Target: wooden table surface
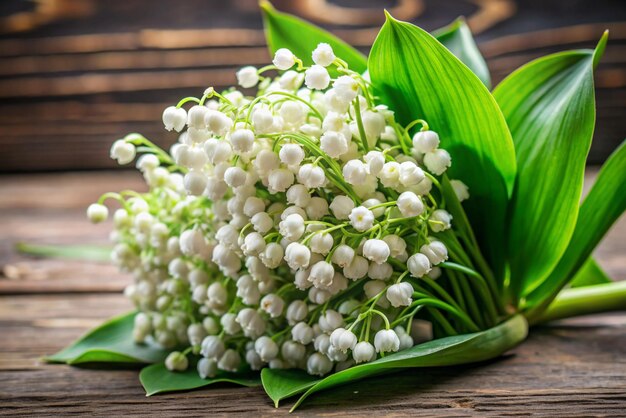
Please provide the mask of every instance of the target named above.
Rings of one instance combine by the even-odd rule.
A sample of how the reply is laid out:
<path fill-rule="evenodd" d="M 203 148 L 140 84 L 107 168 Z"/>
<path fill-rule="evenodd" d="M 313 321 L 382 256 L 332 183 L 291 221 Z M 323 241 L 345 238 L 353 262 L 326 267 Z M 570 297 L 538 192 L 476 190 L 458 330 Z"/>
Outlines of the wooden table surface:
<path fill-rule="evenodd" d="M 0 293 L 0 415 L 25 416 L 43 416 L 63 414 L 86 415 L 212 416 L 233 413 L 239 416 L 287 414 L 288 408 L 275 409 L 261 388 L 242 388 L 224 385 L 186 393 L 145 397 L 136 370 L 107 370 L 42 364 L 38 359 L 43 355 L 53 353 L 101 321 L 131 308 L 120 292 L 130 278 L 105 264 L 32 258 L 16 254 L 12 248 L 16 242 L 56 244 L 105 243 L 111 224 L 92 226 L 84 219 L 84 208 L 104 191 L 141 187 L 140 176 L 130 171 L 7 176 L 0 177 Z M 626 312 L 572 319 L 533 329 L 527 341 L 502 358 L 485 364 L 451 368 L 408 371 L 388 377 L 373 378 L 329 391 L 314 397 L 298 410 L 295 415 L 362 416 L 366 414 L 404 416 L 530 415 L 535 416 L 626 416 Z M 626 219 L 621 219 L 595 254 L 600 262 L 614 278 L 626 278 Z"/>

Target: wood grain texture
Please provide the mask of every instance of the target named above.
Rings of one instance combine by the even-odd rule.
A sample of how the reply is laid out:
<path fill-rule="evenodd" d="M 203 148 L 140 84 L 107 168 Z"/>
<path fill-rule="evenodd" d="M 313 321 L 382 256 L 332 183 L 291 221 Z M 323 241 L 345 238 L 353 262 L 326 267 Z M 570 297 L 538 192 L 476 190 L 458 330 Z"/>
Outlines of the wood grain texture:
<path fill-rule="evenodd" d="M 165 1 L 136 0 L 121 2 L 98 0 L 51 0 L 32 2 L 5 0 L 0 5 L 0 153 L 3 163 L 0 171 L 17 171 L 115 168 L 115 163 L 108 158 L 108 149 L 113 141 L 129 132 L 140 132 L 164 147 L 171 145 L 177 137 L 161 129 L 161 110 L 185 96 L 201 94 L 207 86 L 225 87 L 235 83 L 234 70 L 245 64 L 259 65 L 269 61 L 256 0 L 221 1 L 217 0 L 186 0 L 173 4 Z M 594 46 L 605 28 L 611 31 L 609 47 L 597 75 L 598 128 L 589 160 L 599 163 L 623 140 L 626 126 L 626 3 L 619 0 L 599 0 L 594 2 L 555 0 L 448 0 L 444 2 L 409 0 L 377 2 L 373 0 L 276 0 L 276 7 L 324 26 L 366 52 L 384 19 L 381 8 L 386 7 L 398 18 L 413 22 L 429 30 L 444 26 L 460 15 L 465 15 L 477 38 L 496 83 L 521 64 L 540 56 L 560 50 Z"/>
<path fill-rule="evenodd" d="M 0 274 L 0 416 L 90 415 L 95 416 L 252 416 L 287 415 L 288 408 L 275 409 L 261 388 L 243 388 L 221 385 L 197 391 L 146 398 L 138 381 L 137 370 L 85 368 L 43 364 L 40 360 L 42 356 L 53 353 L 105 319 L 131 309 L 130 303 L 120 293 L 130 278 L 107 265 L 83 262 L 39 259 L 16 254 L 13 247 L 16 242 L 51 244 L 105 243 L 111 224 L 91 225 L 84 218 L 84 208 L 105 191 L 143 187 L 138 173 L 120 172 L 4 175 L 0 184 L 0 267 L 4 273 Z M 577 318 L 534 329 L 526 342 L 500 359 L 478 365 L 450 368 L 405 371 L 392 376 L 369 379 L 319 394 L 297 411 L 295 416 L 477 416 L 624 416 L 626 412 L 626 313 Z M 595 254 L 606 270 L 616 279 L 626 279 L 626 219 L 620 219 Z M 592 183 L 596 170 L 588 170 L 586 188 Z M 19 273 L 9 278 L 6 274 L 12 267 Z"/>

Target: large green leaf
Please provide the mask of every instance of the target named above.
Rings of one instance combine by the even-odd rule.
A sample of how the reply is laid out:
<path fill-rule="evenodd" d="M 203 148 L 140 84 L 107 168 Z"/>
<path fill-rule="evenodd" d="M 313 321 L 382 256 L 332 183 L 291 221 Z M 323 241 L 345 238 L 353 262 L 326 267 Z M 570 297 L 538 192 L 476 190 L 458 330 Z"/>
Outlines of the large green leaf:
<path fill-rule="evenodd" d="M 606 41 L 606 34 L 596 50 L 583 50 L 554 54 L 536 60 L 520 68 L 505 79 L 493 92 L 505 116 L 513 137 L 518 169 L 516 183 L 510 209 L 511 213 L 508 247 L 513 295 L 518 297 L 536 287 L 551 271 L 564 253 L 575 226 L 582 189 L 586 158 L 590 147 L 595 123 L 595 107 L 593 74 L 594 62 L 603 51 Z"/>
<path fill-rule="evenodd" d="M 609 283 L 612 281 L 605 272 L 593 258 L 589 258 L 583 265 L 570 282 L 572 288 L 589 286 L 598 284 Z"/>
<path fill-rule="evenodd" d="M 405 124 L 417 118 L 425 119 L 433 130 L 439 133 L 441 144 L 452 156 L 451 177 L 460 179 L 469 186 L 471 197 L 464 205 L 473 228 L 477 233 L 480 244 L 499 278 L 503 278 L 504 242 L 505 220 L 508 200 L 513 187 L 516 165 L 513 144 L 506 122 L 494 99 L 488 90 L 466 66 L 431 35 L 414 25 L 393 19 L 389 16 L 382 28 L 372 48 L 369 59 L 369 70 L 373 85 L 383 95 L 383 101 L 395 111 L 399 121 Z"/>
<path fill-rule="evenodd" d="M 68 259 L 73 260 L 107 262 L 111 260 L 111 247 L 95 245 L 44 245 L 21 243 L 16 243 L 16 250 L 21 253 L 37 256 L 44 257 Z"/>
<path fill-rule="evenodd" d="M 268 370 L 263 372 L 263 382 L 265 390 L 275 402 L 292 395 L 306 391 L 293 406 L 292 411 L 313 393 L 367 377 L 391 372 L 403 368 L 445 366 L 464 364 L 492 359 L 502 354 L 522 342 L 527 337 L 528 325 L 524 317 L 520 315 L 516 315 L 505 322 L 488 330 L 476 333 L 447 337 L 420 344 L 408 349 L 379 359 L 373 362 L 358 365 L 343 371 L 332 374 L 311 384 L 305 376 L 296 372 L 287 373 L 280 371 Z"/>
<path fill-rule="evenodd" d="M 433 32 L 433 36 L 438 40 L 468 67 L 483 83 L 489 89 L 491 85 L 491 80 L 489 70 L 485 61 L 477 46 L 469 28 L 466 23 L 465 19 L 461 17 L 449 25 Z"/>
<path fill-rule="evenodd" d="M 259 373 L 230 373 L 222 372 L 215 377 L 204 379 L 200 377 L 196 369 L 196 362 L 192 361 L 189 368 L 183 372 L 172 372 L 167 369 L 163 363 L 154 364 L 141 370 L 139 377 L 142 384 L 146 392 L 146 396 L 162 393 L 191 390 L 217 383 L 232 383 L 238 385 L 251 387 L 260 385 Z"/>
<path fill-rule="evenodd" d="M 135 344 L 133 338 L 133 331 L 135 311 L 111 319 L 89 332 L 72 344 L 55 354 L 45 358 L 46 362 L 71 364 L 88 363 L 121 363 L 144 364 L 162 362 L 169 352 L 154 344 Z"/>
<path fill-rule="evenodd" d="M 576 274 L 614 222 L 626 211 L 626 140 L 621 145 L 610 157 L 604 165 L 599 173 L 595 183 L 581 206 L 575 228 L 565 252 L 555 268 L 541 285 L 527 296 L 524 307 L 529 317 L 537 316 L 546 308 L 559 292 Z"/>
<path fill-rule="evenodd" d="M 264 368 L 261 372 L 261 380 L 264 388 L 269 397 L 274 401 L 275 407 L 278 407 L 281 400 L 304 392 L 321 380 L 317 377 L 309 374 L 302 370 L 296 369 L 276 369 Z"/>
<path fill-rule="evenodd" d="M 294 16 L 277 11 L 269 2 L 263 0 L 260 4 L 262 9 L 267 41 L 270 51 L 274 53 L 281 48 L 288 48 L 307 65 L 313 64 L 311 53 L 319 43 L 326 43 L 332 46 L 336 56 L 347 62 L 352 70 L 362 73 L 367 70 L 367 58 L 361 53 L 340 39 L 316 26 Z"/>

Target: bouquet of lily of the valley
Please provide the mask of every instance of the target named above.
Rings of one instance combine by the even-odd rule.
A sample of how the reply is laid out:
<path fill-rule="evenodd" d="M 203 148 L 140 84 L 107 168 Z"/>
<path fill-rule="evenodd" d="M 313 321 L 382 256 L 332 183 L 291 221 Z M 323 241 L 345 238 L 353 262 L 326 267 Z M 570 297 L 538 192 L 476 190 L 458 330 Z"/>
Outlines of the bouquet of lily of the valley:
<path fill-rule="evenodd" d="M 579 206 L 585 163 L 595 125 L 593 71 L 605 47 L 606 35 L 595 50 L 580 50 L 547 56 L 518 69 L 490 93 L 488 71 L 462 19 L 432 36 L 417 27 L 388 17 L 367 58 L 326 32 L 262 5 L 273 63 L 262 68 L 243 67 L 236 74 L 238 86 L 221 92 L 209 87 L 198 97 L 186 97 L 163 111 L 164 128 L 179 134 L 168 153 L 137 133 L 114 142 L 110 155 L 123 165 L 135 160 L 150 189 L 145 194 L 130 190 L 106 194 L 86 212 L 94 223 L 109 217 L 104 200 L 116 200 L 121 207 L 114 212 L 113 261 L 135 278 L 125 291 L 137 310 L 104 324 L 49 360 L 74 364 L 86 362 L 151 363 L 139 376 L 148 394 L 195 388 L 223 381 L 247 385 L 261 384 L 274 401 L 301 394 L 296 406 L 313 392 L 365 377 L 407 367 L 455 365 L 494 358 L 525 340 L 529 324 L 585 313 L 624 308 L 626 301 L 625 283 L 610 283 L 590 257 L 592 250 L 626 206 L 626 151 L 623 146 L 607 161 L 587 199 Z"/>

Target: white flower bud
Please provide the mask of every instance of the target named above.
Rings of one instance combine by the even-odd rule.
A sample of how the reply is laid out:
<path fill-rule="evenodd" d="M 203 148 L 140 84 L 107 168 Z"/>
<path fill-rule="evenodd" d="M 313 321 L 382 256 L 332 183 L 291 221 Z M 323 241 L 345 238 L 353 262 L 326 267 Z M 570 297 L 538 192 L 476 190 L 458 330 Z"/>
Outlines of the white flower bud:
<path fill-rule="evenodd" d="M 207 334 L 202 324 L 198 323 L 190 324 L 187 330 L 187 334 L 190 345 L 195 346 L 200 345 Z"/>
<path fill-rule="evenodd" d="M 377 174 L 382 184 L 386 187 L 393 188 L 397 188 L 399 184 L 400 164 L 394 161 L 384 163 L 382 170 Z"/>
<path fill-rule="evenodd" d="M 302 216 L 296 213 L 292 213 L 279 223 L 279 230 L 280 234 L 286 238 L 291 241 L 297 241 L 303 234 L 305 230 L 304 220 Z"/>
<path fill-rule="evenodd" d="M 244 242 L 241 248 L 245 256 L 246 255 L 259 255 L 263 251 L 264 251 L 266 246 L 265 241 L 262 235 L 256 232 L 252 232 L 244 237 Z"/>
<path fill-rule="evenodd" d="M 368 230 L 373 227 L 373 223 L 375 218 L 373 212 L 363 206 L 360 206 L 353 209 L 349 215 L 350 223 L 357 231 L 362 232 Z"/>
<path fill-rule="evenodd" d="M 240 324 L 236 320 L 237 316 L 233 313 L 225 313 L 220 319 L 220 323 L 225 333 L 229 335 L 233 335 L 237 333 L 241 330 Z"/>
<path fill-rule="evenodd" d="M 300 126 L 304 121 L 306 117 L 308 106 L 306 109 L 303 104 L 297 101 L 285 101 L 281 106 L 279 111 L 282 118 L 285 123 L 292 126 Z"/>
<path fill-rule="evenodd" d="M 287 70 L 291 68 L 295 63 L 295 57 L 293 53 L 288 49 L 284 48 L 279 48 L 276 52 L 274 56 L 273 63 L 279 70 Z"/>
<path fill-rule="evenodd" d="M 360 160 L 353 159 L 349 161 L 344 165 L 343 170 L 343 175 L 346 181 L 350 184 L 355 185 L 359 185 L 363 184 L 366 180 L 368 175 L 368 166 Z"/>
<path fill-rule="evenodd" d="M 226 169 L 224 176 L 224 180 L 230 187 L 235 188 L 244 185 L 246 181 L 247 177 L 247 173 L 243 169 L 239 167 L 234 166 Z"/>
<path fill-rule="evenodd" d="M 295 341 L 305 345 L 309 344 L 314 338 L 314 334 L 313 330 L 307 323 L 303 322 L 299 322 L 293 327 L 291 331 L 292 339 Z"/>
<path fill-rule="evenodd" d="M 302 244 L 296 242 L 292 242 L 286 247 L 285 254 L 284 258 L 290 268 L 294 269 L 294 270 L 308 267 L 311 257 L 311 253 L 308 247 Z"/>
<path fill-rule="evenodd" d="M 211 335 L 204 338 L 201 344 L 200 354 L 206 358 L 214 360 L 218 360 L 223 354 L 225 350 L 224 344 L 222 340 L 218 337 L 214 335 Z"/>
<path fill-rule="evenodd" d="M 334 275 L 334 269 L 331 264 L 325 261 L 320 261 L 312 266 L 308 280 L 313 283 L 316 288 L 328 288 L 332 283 Z"/>
<path fill-rule="evenodd" d="M 117 160 L 118 164 L 122 165 L 130 163 L 134 159 L 136 155 L 136 150 L 133 144 L 129 143 L 122 139 L 121 139 L 114 142 L 110 150 L 110 158 Z"/>
<path fill-rule="evenodd" d="M 444 173 L 451 165 L 451 158 L 448 152 L 442 149 L 436 149 L 430 152 L 429 152 L 424 155 L 424 163 L 427 169 L 431 172 L 436 175 L 440 175 Z"/>
<path fill-rule="evenodd" d="M 303 79 L 303 74 L 297 72 L 292 70 L 288 70 L 279 77 L 279 84 L 282 89 L 289 90 L 293 91 L 298 89 L 302 85 Z"/>
<path fill-rule="evenodd" d="M 323 66 L 319 65 L 313 65 L 305 71 L 305 84 L 307 88 L 314 90 L 323 90 L 327 88 L 330 82 L 330 76 L 327 70 Z"/>
<path fill-rule="evenodd" d="M 336 311 L 331 309 L 327 309 L 320 317 L 318 321 L 320 328 L 323 332 L 330 333 L 336 329 L 344 325 L 344 321 L 342 315 Z"/>
<path fill-rule="evenodd" d="M 281 148 L 279 152 L 279 156 L 281 161 L 285 164 L 289 166 L 296 166 L 301 163 L 305 156 L 304 150 L 302 148 L 299 144 L 284 144 Z"/>
<path fill-rule="evenodd" d="M 385 163 L 385 158 L 382 152 L 378 151 L 370 151 L 363 157 L 368 167 L 369 173 L 373 175 L 378 175 L 382 169 Z"/>
<path fill-rule="evenodd" d="M 190 128 L 201 129 L 205 129 L 205 116 L 208 109 L 207 107 L 199 105 L 195 105 L 191 107 L 187 115 L 187 124 Z"/>
<path fill-rule="evenodd" d="M 435 232 L 440 232 L 449 229 L 451 226 L 452 215 L 446 211 L 442 209 L 436 209 L 431 215 L 429 219 L 429 225 L 431 229 Z"/>
<path fill-rule="evenodd" d="M 237 292 L 236 295 L 241 298 L 246 305 L 256 305 L 259 301 L 260 297 L 260 293 L 258 285 L 250 275 L 247 274 L 242 276 L 238 279 L 236 284 L 237 288 Z"/>
<path fill-rule="evenodd" d="M 254 134 L 251 130 L 247 129 L 237 129 L 229 135 L 229 140 L 233 150 L 238 153 L 245 153 L 249 152 L 252 148 L 254 141 Z"/>
<path fill-rule="evenodd" d="M 284 342 L 281 348 L 281 354 L 284 359 L 293 364 L 300 362 L 304 357 L 306 353 L 306 349 L 305 346 L 297 342 L 288 340 Z"/>
<path fill-rule="evenodd" d="M 274 294 L 271 293 L 264 296 L 261 300 L 260 304 L 260 308 L 267 313 L 273 318 L 277 318 L 281 316 L 284 308 L 284 302 L 282 298 Z"/>
<path fill-rule="evenodd" d="M 400 342 L 398 337 L 394 330 L 381 330 L 376 333 L 374 340 L 374 345 L 376 349 L 376 352 L 395 352 L 399 350 Z"/>
<path fill-rule="evenodd" d="M 424 206 L 421 198 L 414 193 L 410 191 L 406 191 L 401 194 L 398 198 L 396 204 L 401 213 L 403 217 L 413 217 L 418 216 L 422 214 L 424 210 Z"/>
<path fill-rule="evenodd" d="M 428 273 L 431 269 L 431 264 L 429 260 L 425 255 L 420 253 L 416 253 L 410 257 L 407 261 L 407 266 L 412 276 L 418 278 L 422 277 Z"/>
<path fill-rule="evenodd" d="M 316 337 L 313 343 L 314 345 L 314 349 L 319 352 L 325 355 L 328 353 L 328 349 L 329 349 L 331 345 L 330 341 L 330 337 L 327 333 L 322 333 Z"/>
<path fill-rule="evenodd" d="M 216 135 L 224 136 L 233 125 L 233 121 L 227 116 L 223 113 L 217 110 L 209 109 L 205 115 L 205 124 L 208 130 L 212 132 Z M 221 144 L 226 142 L 220 141 Z"/>
<path fill-rule="evenodd" d="M 351 263 L 343 268 L 343 273 L 345 277 L 352 280 L 356 280 L 364 277 L 368 274 L 369 265 L 368 261 L 363 257 L 356 255 L 353 259 Z"/>
<path fill-rule="evenodd" d="M 240 356 L 238 352 L 232 349 L 227 349 L 218 362 L 218 368 L 225 371 L 232 372 L 237 372 L 240 365 L 241 360 Z"/>
<path fill-rule="evenodd" d="M 330 372 L 332 369 L 333 364 L 330 359 L 326 356 L 316 352 L 309 357 L 307 361 L 307 372 L 312 375 L 322 376 Z"/>
<path fill-rule="evenodd" d="M 225 162 L 230 160 L 232 156 L 232 149 L 229 143 L 225 141 L 214 138 L 209 138 L 205 143 L 203 147 L 206 154 L 211 164 L 216 165 L 222 162 Z"/>
<path fill-rule="evenodd" d="M 406 248 L 406 243 L 399 235 L 391 234 L 384 237 L 383 239 L 388 245 L 390 249 L 390 257 L 396 258 L 405 252 Z"/>
<path fill-rule="evenodd" d="M 469 193 L 469 189 L 467 185 L 465 185 L 462 181 L 452 179 L 454 180 L 450 180 L 451 185 L 459 201 L 463 201 L 469 198 L 470 197 Z"/>
<path fill-rule="evenodd" d="M 341 244 L 335 249 L 331 258 L 331 261 L 340 267 L 343 268 L 351 264 L 355 256 L 355 252 L 353 248 L 345 244 Z"/>
<path fill-rule="evenodd" d="M 421 153 L 425 154 L 434 151 L 438 147 L 440 142 L 438 134 L 436 132 L 428 130 L 429 131 L 421 131 L 416 133 L 413 137 L 413 145 L 416 150 Z"/>
<path fill-rule="evenodd" d="M 271 361 L 278 355 L 279 349 L 278 345 L 268 336 L 262 336 L 255 341 L 254 346 L 254 351 L 258 354 L 262 361 L 267 362 Z"/>
<path fill-rule="evenodd" d="M 308 307 L 304 301 L 300 300 L 294 300 L 288 307 L 286 313 L 286 317 L 290 325 L 294 325 L 296 323 L 305 319 L 309 312 Z"/>
<path fill-rule="evenodd" d="M 165 365 L 168 370 L 173 371 L 185 371 L 188 367 L 189 363 L 187 357 L 183 353 L 176 351 L 172 351 L 167 357 L 165 361 Z"/>
<path fill-rule="evenodd" d="M 184 127 L 186 123 L 187 119 L 187 112 L 182 108 L 178 108 L 175 106 L 170 106 L 163 111 L 162 120 L 166 130 L 171 131 L 173 128 L 176 132 L 180 132 Z"/>
<path fill-rule="evenodd" d="M 304 185 L 308 188 L 313 189 L 325 186 L 326 181 L 326 177 L 324 171 L 321 167 L 315 166 L 312 164 L 305 164 L 300 167 L 298 174 L 298 182 Z"/>
<path fill-rule="evenodd" d="M 192 170 L 185 174 L 184 179 L 184 186 L 187 191 L 190 195 L 197 196 L 201 195 L 204 191 L 206 187 L 208 182 L 208 178 L 204 173 L 200 171 Z"/>
<path fill-rule="evenodd" d="M 359 87 L 357 81 L 349 76 L 346 75 L 338 77 L 333 84 L 333 88 L 340 99 L 349 102 L 353 101 L 356 97 L 359 91 Z"/>
<path fill-rule="evenodd" d="M 348 350 L 353 350 L 357 342 L 357 336 L 351 331 L 344 328 L 337 328 L 331 333 L 330 338 L 331 345 L 338 349 L 344 353 Z"/>
<path fill-rule="evenodd" d="M 328 233 L 317 233 L 312 237 L 310 241 L 310 245 L 311 251 L 323 255 L 327 255 L 330 251 L 334 244 L 334 241 L 332 235 Z"/>
<path fill-rule="evenodd" d="M 382 263 L 380 264 L 373 262 L 369 264 L 369 266 L 367 275 L 372 279 L 379 280 L 386 280 L 392 276 L 393 270 L 392 266 L 388 263 Z"/>
<path fill-rule="evenodd" d="M 217 373 L 217 361 L 210 359 L 203 358 L 198 361 L 197 370 L 199 375 L 202 379 L 211 378 L 215 377 Z"/>
<path fill-rule="evenodd" d="M 342 133 L 333 131 L 327 131 L 321 136 L 320 141 L 320 148 L 327 154 L 332 158 L 337 158 L 348 151 L 348 140 Z"/>
<path fill-rule="evenodd" d="M 406 282 L 402 282 L 395 284 L 391 285 L 387 290 L 386 297 L 389 301 L 393 307 L 408 306 L 412 303 L 413 288 L 411 284 Z"/>
<path fill-rule="evenodd" d="M 433 266 L 441 263 L 448 259 L 448 252 L 446 246 L 442 242 L 438 241 L 433 241 L 429 244 L 425 244 L 420 248 L 420 252 L 428 257 L 429 260 Z"/>
<path fill-rule="evenodd" d="M 274 222 L 271 216 L 266 212 L 261 211 L 254 214 L 251 218 L 250 222 L 252 223 L 253 227 L 258 233 L 262 234 L 266 234 L 269 230 L 273 228 Z"/>
<path fill-rule="evenodd" d="M 108 217 L 108 208 L 103 205 L 95 203 L 90 205 L 87 210 L 87 216 L 89 220 L 93 223 L 99 223 L 105 221 Z"/>
<path fill-rule="evenodd" d="M 405 329 L 399 326 L 394 329 L 400 341 L 399 350 L 405 350 L 414 346 L 414 341 L 412 337 L 407 333 Z"/>
<path fill-rule="evenodd" d="M 352 211 L 355 207 L 355 205 L 351 198 L 343 195 L 339 195 L 335 197 L 330 205 L 331 210 L 337 219 L 342 220 L 348 219 L 348 217 Z"/>
<path fill-rule="evenodd" d="M 332 64 L 335 60 L 335 55 L 332 48 L 329 44 L 325 43 L 319 43 L 315 49 L 312 54 L 312 58 L 315 64 L 322 65 L 320 66 L 326 67 Z"/>
<path fill-rule="evenodd" d="M 239 70 L 236 74 L 237 80 L 239 85 L 244 88 L 250 88 L 256 86 L 259 81 L 259 76 L 256 68 L 252 66 L 246 66 Z"/>
<path fill-rule="evenodd" d="M 318 220 L 329 213 L 328 211 L 329 207 L 328 208 L 328 203 L 324 198 L 318 197 L 312 197 L 309 203 L 306 207 L 306 213 L 309 219 L 314 220 Z"/>
<path fill-rule="evenodd" d="M 196 229 L 191 229 L 182 232 L 179 239 L 179 243 L 180 249 L 182 253 L 189 256 L 200 255 L 205 255 L 208 249 L 208 245 L 201 231 Z"/>
<path fill-rule="evenodd" d="M 295 205 L 305 209 L 311 200 L 311 197 L 308 190 L 305 185 L 299 184 L 294 184 L 287 190 L 286 197 L 288 202 Z"/>
<path fill-rule="evenodd" d="M 361 342 L 357 343 L 353 349 L 352 353 L 354 361 L 358 364 L 358 363 L 369 362 L 373 361 L 376 357 L 376 351 L 373 345 L 365 340 Z"/>
<path fill-rule="evenodd" d="M 214 282 L 208 287 L 207 294 L 208 299 L 213 303 L 217 305 L 226 305 L 228 298 L 228 293 L 225 287 L 219 282 Z"/>
<path fill-rule="evenodd" d="M 266 247 L 264 252 L 259 255 L 259 257 L 265 266 L 271 269 L 277 268 L 281 263 L 284 256 L 284 252 L 283 248 L 280 244 L 276 243 L 269 243 Z"/>
<path fill-rule="evenodd" d="M 274 125 L 274 117 L 270 109 L 265 106 L 258 105 L 255 106 L 251 116 L 251 121 L 254 128 L 257 133 L 266 133 L 271 132 Z M 270 152 L 272 151 L 266 150 Z"/>
<path fill-rule="evenodd" d="M 366 241 L 363 247 L 363 256 L 372 261 L 379 264 L 386 262 L 390 254 L 390 250 L 388 244 L 384 240 L 376 239 L 371 239 Z"/>
<path fill-rule="evenodd" d="M 237 322 L 241 327 L 246 337 L 255 339 L 262 335 L 265 332 L 266 324 L 261 316 L 255 309 L 249 308 L 244 308 L 237 314 L 236 319 Z"/>
<path fill-rule="evenodd" d="M 257 352 L 254 349 L 250 349 L 246 351 L 245 358 L 246 361 L 252 370 L 261 370 L 265 364 Z"/>
<path fill-rule="evenodd" d="M 341 362 L 346 361 L 348 357 L 347 353 L 340 350 L 331 344 L 326 355 L 332 361 L 337 362 Z"/>
<path fill-rule="evenodd" d="M 270 193 L 274 194 L 278 192 L 285 192 L 294 182 L 294 175 L 290 170 L 279 168 L 280 169 L 275 169 L 270 172 L 268 178 L 268 189 Z"/>
<path fill-rule="evenodd" d="M 410 161 L 405 161 L 400 164 L 399 180 L 402 185 L 409 187 L 417 184 L 424 180 L 425 175 L 422 169 L 417 166 L 414 162 Z"/>
<path fill-rule="evenodd" d="M 309 291 L 308 298 L 312 303 L 320 305 L 326 303 L 330 299 L 332 295 L 330 291 L 331 290 L 313 287 Z"/>

